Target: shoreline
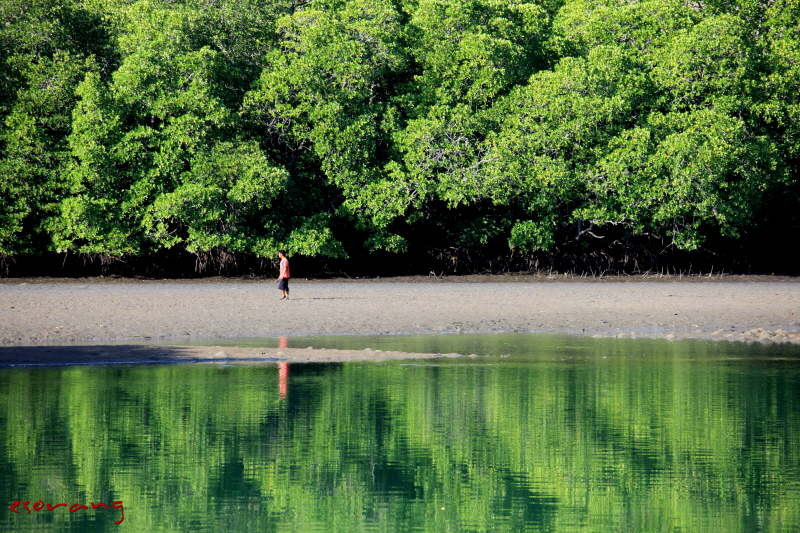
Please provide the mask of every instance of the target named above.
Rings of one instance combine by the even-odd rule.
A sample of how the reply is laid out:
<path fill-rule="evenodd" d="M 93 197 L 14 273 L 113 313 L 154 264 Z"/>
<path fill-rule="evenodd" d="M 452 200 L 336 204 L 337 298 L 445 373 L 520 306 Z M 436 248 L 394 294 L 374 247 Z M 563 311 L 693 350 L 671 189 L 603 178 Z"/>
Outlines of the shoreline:
<path fill-rule="evenodd" d="M 428 284 L 513 283 L 673 283 L 771 283 L 777 282 L 800 283 L 800 276 L 767 274 L 732 274 L 723 272 L 697 273 L 680 273 L 646 272 L 638 274 L 613 274 L 599 273 L 594 275 L 565 273 L 515 272 L 468 274 L 436 274 L 432 272 L 428 275 L 358 275 L 350 276 L 345 273 L 324 273 L 303 277 L 299 276 L 291 279 L 292 284 L 367 283 L 419 283 Z M 274 284 L 277 280 L 272 277 L 240 276 L 210 276 L 191 278 L 127 277 L 118 275 L 101 276 L 71 277 L 25 276 L 0 277 L 0 287 L 24 284 L 110 284 L 196 284 L 215 283 Z"/>
<path fill-rule="evenodd" d="M 554 333 L 595 337 L 686 339 L 800 343 L 800 281 L 755 281 L 667 282 L 649 281 L 598 283 L 530 281 L 526 282 L 442 282 L 416 283 L 380 280 L 322 281 L 292 280 L 292 300 L 281 302 L 274 282 L 211 281 L 85 282 L 60 283 L 51 281 L 0 283 L 0 365 L 34 362 L 48 353 L 47 361 L 70 363 L 82 352 L 95 354 L 88 361 L 96 361 L 97 353 L 109 352 L 108 362 L 121 362 L 137 356 L 141 362 L 156 361 L 220 360 L 212 355 L 232 348 L 218 348 L 213 354 L 200 350 L 213 347 L 177 346 L 184 340 L 226 338 L 338 335 L 364 335 L 521 332 Z M 323 353 L 317 350 L 300 349 L 304 361 L 314 351 L 313 360 L 379 360 L 413 355 Z M 255 359 L 290 360 L 265 348 Z M 234 359 L 247 358 L 247 354 L 232 354 Z M 147 337 L 148 344 L 130 344 Z M 412 357 L 433 357 L 437 354 L 416 354 Z M 169 345 L 158 345 L 159 339 L 170 340 Z"/>

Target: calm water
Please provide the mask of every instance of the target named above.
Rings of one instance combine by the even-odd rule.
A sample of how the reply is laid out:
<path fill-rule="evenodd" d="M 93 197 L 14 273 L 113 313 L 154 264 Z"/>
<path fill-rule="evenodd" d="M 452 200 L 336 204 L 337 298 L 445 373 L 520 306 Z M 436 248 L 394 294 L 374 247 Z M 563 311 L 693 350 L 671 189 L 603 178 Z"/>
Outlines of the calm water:
<path fill-rule="evenodd" d="M 214 364 L 0 368 L 0 531 L 246 531 L 339 532 L 382 531 L 715 532 L 800 531 L 800 349 L 727 343 L 592 339 L 516 334 L 289 339 L 290 346 L 393 349 L 479 355 L 435 360 L 331 364 Z M 40 501 L 44 509 L 27 513 L 22 502 L 13 513 L 12 502 Z M 49 511 L 45 505 L 68 504 Z"/>

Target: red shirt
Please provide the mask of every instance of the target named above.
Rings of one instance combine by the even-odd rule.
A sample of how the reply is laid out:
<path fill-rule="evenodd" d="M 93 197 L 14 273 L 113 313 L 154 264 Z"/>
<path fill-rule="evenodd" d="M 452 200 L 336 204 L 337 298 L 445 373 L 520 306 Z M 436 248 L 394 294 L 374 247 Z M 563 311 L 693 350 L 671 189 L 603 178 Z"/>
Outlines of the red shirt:
<path fill-rule="evenodd" d="M 289 279 L 290 277 L 289 260 L 285 257 L 280 260 L 280 271 L 279 278 L 284 279 Z"/>

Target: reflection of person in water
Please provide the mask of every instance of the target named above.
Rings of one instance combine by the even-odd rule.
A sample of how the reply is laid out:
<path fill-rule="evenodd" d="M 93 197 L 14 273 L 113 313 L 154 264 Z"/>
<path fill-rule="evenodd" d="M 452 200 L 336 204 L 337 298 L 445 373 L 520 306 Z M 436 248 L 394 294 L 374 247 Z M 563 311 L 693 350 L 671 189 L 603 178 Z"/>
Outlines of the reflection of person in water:
<path fill-rule="evenodd" d="M 288 363 L 279 363 L 278 367 L 279 369 L 279 399 L 285 399 L 288 388 L 288 383 L 289 367 Z M 280 336 L 279 339 L 279 348 L 289 348 L 289 341 L 288 337 Z"/>
<path fill-rule="evenodd" d="M 279 363 L 278 367 L 279 371 L 279 399 L 285 399 L 287 394 L 288 387 L 289 365 L 288 363 Z"/>

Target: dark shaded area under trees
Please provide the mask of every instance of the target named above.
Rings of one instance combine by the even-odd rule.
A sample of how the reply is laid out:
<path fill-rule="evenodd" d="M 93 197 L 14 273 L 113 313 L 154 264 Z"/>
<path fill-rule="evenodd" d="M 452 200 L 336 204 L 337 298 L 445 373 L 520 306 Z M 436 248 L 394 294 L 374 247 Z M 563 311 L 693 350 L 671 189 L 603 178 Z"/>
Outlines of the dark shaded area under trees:
<path fill-rule="evenodd" d="M 657 269 L 800 274 L 793 252 L 800 233 L 800 0 L 746 1 L 498 0 L 0 0 L 0 223 L 0 275 L 78 276 L 103 273 L 140 276 L 257 275 L 272 273 L 277 249 L 286 248 L 305 273 L 414 274 L 533 270 L 617 273 Z"/>

